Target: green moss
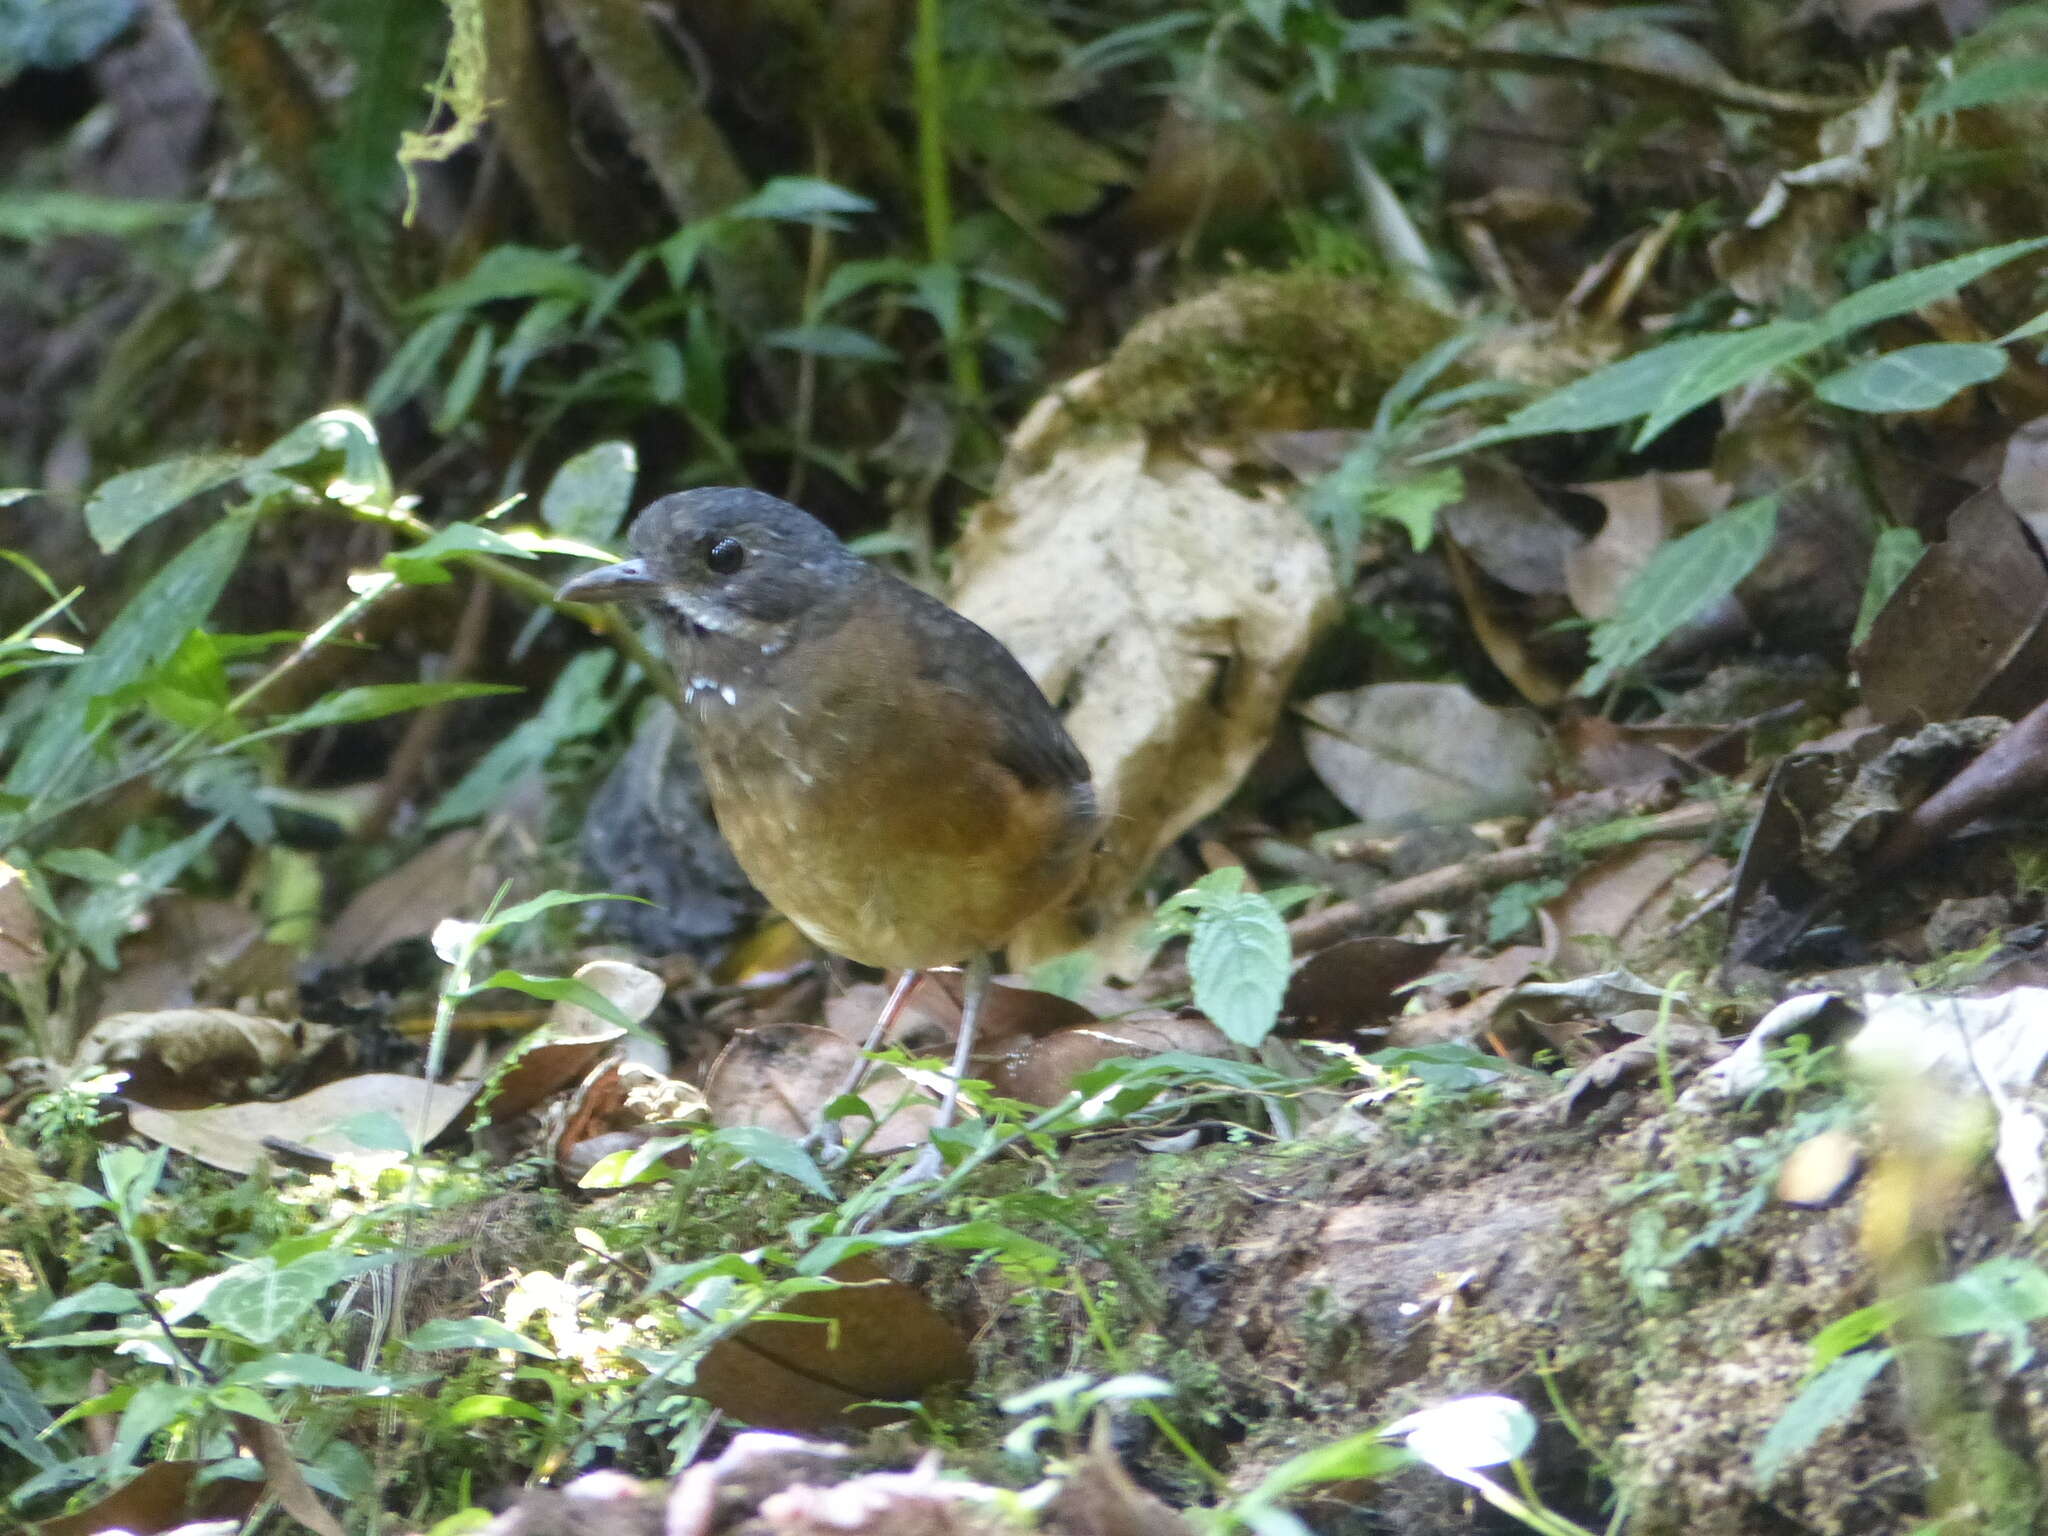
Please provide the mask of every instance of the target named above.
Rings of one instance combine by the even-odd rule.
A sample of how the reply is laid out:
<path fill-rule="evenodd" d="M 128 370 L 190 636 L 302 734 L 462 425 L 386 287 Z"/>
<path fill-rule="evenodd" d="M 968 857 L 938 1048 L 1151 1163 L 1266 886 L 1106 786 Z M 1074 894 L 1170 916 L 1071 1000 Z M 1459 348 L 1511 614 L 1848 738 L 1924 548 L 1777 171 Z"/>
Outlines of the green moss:
<path fill-rule="evenodd" d="M 1156 312 L 1135 326 L 1105 366 L 1089 401 L 1104 423 L 1209 436 L 1368 423 L 1381 395 L 1415 359 L 1451 333 L 1450 319 L 1402 294 L 1395 286 L 1314 271 L 1232 277 L 1201 296 Z"/>

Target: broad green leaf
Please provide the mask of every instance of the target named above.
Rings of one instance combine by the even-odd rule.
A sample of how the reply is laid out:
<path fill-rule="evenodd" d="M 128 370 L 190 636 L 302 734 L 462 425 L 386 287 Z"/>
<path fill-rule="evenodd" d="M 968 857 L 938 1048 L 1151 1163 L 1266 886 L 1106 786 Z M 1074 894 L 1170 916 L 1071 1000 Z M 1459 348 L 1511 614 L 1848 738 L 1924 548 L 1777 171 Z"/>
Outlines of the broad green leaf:
<path fill-rule="evenodd" d="M 117 967 L 116 945 L 130 930 L 132 922 L 147 905 L 179 878 L 191 861 L 204 851 L 228 822 L 223 815 L 185 837 L 143 858 L 131 869 L 121 869 L 115 878 L 95 885 L 66 914 L 67 925 L 100 965 L 111 970 Z"/>
<path fill-rule="evenodd" d="M 606 279 L 578 259 L 574 247 L 555 252 L 519 245 L 493 246 L 468 274 L 430 290 L 412 303 L 415 310 L 425 312 L 472 309 L 479 305 L 506 299 L 554 297 L 585 301 L 596 299 Z"/>
<path fill-rule="evenodd" d="M 1924 541 L 1915 529 L 1908 527 L 1892 527 L 1881 530 L 1875 541 L 1865 587 L 1851 643 L 1860 644 L 1868 635 L 1875 620 L 1924 552 Z"/>
<path fill-rule="evenodd" d="M 1978 64 L 1932 86 L 1922 97 L 1913 114 L 1916 119 L 1925 119 L 2017 99 L 2048 97 L 2048 60 L 2037 57 L 2010 57 Z"/>
<path fill-rule="evenodd" d="M 761 339 L 770 346 L 815 356 L 884 363 L 897 362 L 899 355 L 894 349 L 862 332 L 845 326 L 820 323 L 773 330 Z"/>
<path fill-rule="evenodd" d="M 1466 1092 L 1503 1079 L 1511 1065 L 1503 1058 L 1486 1054 L 1460 1042 L 1440 1042 L 1424 1046 L 1389 1047 L 1369 1053 L 1365 1059 L 1374 1066 L 1405 1071 L 1424 1085 L 1443 1093 Z"/>
<path fill-rule="evenodd" d="M 202 454 L 179 458 L 116 475 L 99 485 L 88 502 L 84 513 L 88 531 L 104 553 L 112 554 L 137 532 L 193 498 L 227 483 L 241 472 L 246 462 L 240 455 Z"/>
<path fill-rule="evenodd" d="M 880 258 L 842 262 L 835 266 L 821 287 L 808 313 L 816 317 L 830 314 L 838 305 L 870 288 L 881 285 L 908 286 L 915 281 L 916 265 L 900 258 Z"/>
<path fill-rule="evenodd" d="M 383 507 L 393 499 L 394 488 L 374 424 L 361 412 L 347 407 L 327 410 L 298 425 L 249 462 L 243 484 L 254 494 L 265 495 L 285 484 L 297 485 L 351 505 L 364 502 Z"/>
<path fill-rule="evenodd" d="M 829 1200 L 838 1198 L 815 1162 L 796 1140 L 758 1126 L 730 1126 L 711 1133 L 700 1140 L 701 1147 L 720 1146 L 743 1159 L 794 1180 L 805 1188 Z"/>
<path fill-rule="evenodd" d="M 405 1347 L 418 1352 L 454 1349 L 505 1349 L 543 1359 L 556 1359 L 555 1353 L 544 1344 L 529 1338 L 494 1318 L 475 1316 L 464 1318 L 443 1318 L 430 1320 L 413 1331 L 405 1341 Z"/>
<path fill-rule="evenodd" d="M 871 212 L 876 205 L 868 199 L 828 181 L 804 176 L 784 176 L 771 179 L 752 195 L 724 210 L 720 216 L 728 219 L 739 218 L 802 220 Z"/>
<path fill-rule="evenodd" d="M 624 900 L 637 899 L 611 893 L 586 893 L 557 891 L 548 892 L 493 915 L 491 922 L 491 933 L 531 920 L 546 911 L 565 905 L 591 901 Z"/>
<path fill-rule="evenodd" d="M 235 1368 L 224 1380 L 228 1383 L 274 1388 L 304 1387 L 345 1389 L 375 1395 L 387 1395 L 400 1385 L 388 1376 L 366 1372 L 318 1356 L 299 1354 L 273 1354 Z"/>
<path fill-rule="evenodd" d="M 1765 1490 L 1792 1459 L 1806 1450 L 1828 1429 L 1845 1420 L 1855 1409 L 1867 1387 L 1892 1359 L 1892 1351 L 1888 1348 L 1861 1351 L 1840 1357 L 1809 1381 L 1760 1442 L 1752 1458 L 1752 1473 L 1757 1488 Z"/>
<path fill-rule="evenodd" d="M 631 1147 L 610 1153 L 599 1159 L 578 1181 L 578 1187 L 591 1190 L 617 1189 L 659 1182 L 674 1175 L 675 1170 L 664 1162 L 670 1152 L 690 1144 L 693 1138 L 686 1136 L 657 1136 Z"/>
<path fill-rule="evenodd" d="M 254 520 L 244 516 L 227 516 L 172 558 L 125 604 L 82 661 L 69 669 L 55 694 L 45 703 L 4 784 L 7 792 L 32 800 L 62 783 L 70 790 L 81 788 L 71 777 L 92 744 L 84 722 L 94 699 L 132 681 L 174 653 L 187 631 L 199 625 L 211 610 L 246 546 Z"/>
<path fill-rule="evenodd" d="M 240 739 L 245 741 L 295 733 L 318 728 L 359 723 L 415 709 L 476 697 L 519 692 L 517 686 L 462 682 L 420 684 L 374 684 L 345 689 L 287 717 L 266 723 L 262 728 Z"/>
<path fill-rule="evenodd" d="M 1949 295 L 2000 266 L 2048 246 L 2048 237 L 2037 237 L 1983 249 L 1897 275 L 1847 296 L 1829 308 L 1817 323 L 1831 341 L 1873 323 L 1914 311 Z"/>
<path fill-rule="evenodd" d="M 407 336 L 368 388 L 363 407 L 374 415 L 383 415 L 409 402 L 430 382 L 459 333 L 470 320 L 465 310 L 453 309 L 434 314 Z"/>
<path fill-rule="evenodd" d="M 420 97 L 432 84 L 439 56 L 432 46 L 438 31 L 434 10 L 411 0 L 326 0 L 323 35 L 345 51 L 350 66 L 348 90 L 330 103 L 333 127 L 314 148 L 315 161 L 341 212 L 360 238 L 389 238 L 379 219 L 391 210 L 399 180 L 397 154 L 401 135 L 417 114 Z"/>
<path fill-rule="evenodd" d="M 1456 444 L 1417 457 L 1416 462 L 1429 462 L 1500 441 L 1550 433 L 1591 431 L 1636 420 L 1647 414 L 1675 381 L 1721 347 L 1724 337 L 1717 334 L 1684 338 L 1654 347 L 1598 370 L 1521 408 L 1503 423 Z"/>
<path fill-rule="evenodd" d="M 545 298 L 533 303 L 511 331 L 497 356 L 499 371 L 498 389 L 503 393 L 515 386 L 528 364 L 556 340 L 568 335 L 570 318 L 578 307 L 575 301 L 563 298 Z"/>
<path fill-rule="evenodd" d="M 617 701 L 604 690 L 615 666 L 615 652 L 589 649 L 573 659 L 563 669 L 538 711 L 491 747 L 432 809 L 423 824 L 428 831 L 487 815 L 520 779 L 542 768 L 562 744 L 588 736 L 602 729 L 613 713 Z"/>
<path fill-rule="evenodd" d="M 1929 1288 L 1921 1298 L 1920 1313 L 1929 1332 L 1949 1338 L 1991 1333 L 2005 1338 L 2013 1353 L 2012 1371 L 2020 1372 L 2033 1357 L 2028 1340 L 2029 1324 L 2048 1316 L 2048 1274 L 2039 1265 L 2016 1256 L 1986 1260 L 1951 1281 Z"/>
<path fill-rule="evenodd" d="M 189 1412 L 200 1401 L 201 1389 L 183 1387 L 160 1381 L 147 1383 L 136 1390 L 122 1414 L 107 1451 L 104 1465 L 109 1469 L 126 1468 L 136 1461 L 153 1435 Z"/>
<path fill-rule="evenodd" d="M 1776 531 L 1777 497 L 1767 495 L 1729 510 L 1700 528 L 1660 548 L 1623 592 L 1618 613 L 1594 627 L 1591 645 L 1593 664 L 1575 690 L 1581 694 L 1597 693 L 1622 672 L 1649 656 L 1664 639 L 1732 593 L 1768 551 Z"/>
<path fill-rule="evenodd" d="M 541 500 L 542 522 L 555 532 L 597 545 L 607 544 L 616 534 L 628 508 L 638 468 L 635 446 L 621 439 L 599 443 L 567 460 L 552 478 Z"/>
<path fill-rule="evenodd" d="M 1187 952 L 1194 1002 L 1230 1039 L 1244 1046 L 1258 1046 L 1276 1025 L 1287 982 L 1291 950 L 1285 923 L 1273 905 L 1257 892 L 1245 892 L 1209 905 L 1198 913 Z"/>
<path fill-rule="evenodd" d="M 1839 408 L 1872 413 L 1927 411 L 1941 406 L 1965 389 L 1997 377 L 2007 368 L 2009 356 L 2001 346 L 1988 343 L 1929 343 L 1901 348 L 1828 375 L 1815 385 L 1816 395 Z"/>
<path fill-rule="evenodd" d="M 459 1427 L 496 1418 L 512 1418 L 544 1423 L 548 1422 L 548 1415 L 541 1410 L 521 1400 L 499 1394 L 472 1394 L 453 1404 L 443 1415 L 443 1421 L 451 1427 Z"/>
<path fill-rule="evenodd" d="M 492 530 L 470 522 L 458 522 L 444 527 L 418 545 L 386 556 L 383 565 L 411 585 L 437 585 L 452 580 L 446 566 L 467 554 L 485 554 L 502 558 L 533 559 L 533 553 Z"/>
<path fill-rule="evenodd" d="M 1819 325 L 1810 322 L 1780 320 L 1719 336 L 1714 347 L 1705 351 L 1668 381 L 1631 447 L 1639 452 L 1676 421 L 1724 394 L 1818 349 L 1829 338 Z"/>
<path fill-rule="evenodd" d="M 432 423 L 434 432 L 444 435 L 454 431 L 466 418 L 482 390 L 491 356 L 496 344 L 496 327 L 487 323 L 478 326 L 462 359 L 458 365 Z"/>
<path fill-rule="evenodd" d="M 92 1283 L 75 1292 L 59 1297 L 31 1320 L 30 1327 L 39 1330 L 47 1324 L 69 1317 L 102 1313 L 124 1316 L 141 1311 L 141 1300 L 133 1289 L 102 1281 Z"/>
<path fill-rule="evenodd" d="M 0 1444 L 37 1468 L 44 1469 L 56 1466 L 61 1458 L 52 1447 L 65 1448 L 65 1440 L 50 1434 L 54 1422 L 37 1397 L 33 1386 L 5 1354 L 0 1354 Z"/>
<path fill-rule="evenodd" d="M 323 1252 L 281 1267 L 268 1257 L 243 1262 L 228 1271 L 200 1303 L 199 1311 L 215 1324 L 261 1346 L 273 1343 L 310 1312 L 341 1276 L 334 1257 Z"/>

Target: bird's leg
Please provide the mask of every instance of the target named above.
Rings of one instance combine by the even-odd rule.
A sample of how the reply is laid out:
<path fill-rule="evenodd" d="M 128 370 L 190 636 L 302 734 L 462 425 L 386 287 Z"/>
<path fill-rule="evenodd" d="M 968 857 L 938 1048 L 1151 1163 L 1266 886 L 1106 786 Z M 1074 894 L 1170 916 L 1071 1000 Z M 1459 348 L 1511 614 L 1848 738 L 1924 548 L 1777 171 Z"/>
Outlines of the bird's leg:
<path fill-rule="evenodd" d="M 993 956 L 986 951 L 972 956 L 965 970 L 963 1005 L 958 1037 L 946 1087 L 934 1129 L 950 1127 L 956 1117 L 961 1083 L 970 1066 L 980 1014 L 993 979 Z"/>
<path fill-rule="evenodd" d="M 891 991 L 852 1068 L 828 1103 L 857 1092 L 872 1065 L 869 1058 L 878 1049 L 925 974 L 921 969 L 907 969 L 901 973 Z M 802 1143 L 807 1149 L 822 1144 L 831 1137 L 831 1129 L 821 1107 L 817 1118 Z"/>
<path fill-rule="evenodd" d="M 993 978 L 993 956 L 985 952 L 974 955 L 966 965 L 963 1006 L 958 1038 L 940 1107 L 931 1127 L 934 1131 L 950 1127 L 957 1116 L 960 1085 L 970 1068 L 980 1014 Z M 928 1140 L 910 1167 L 890 1185 L 891 1190 L 899 1190 L 936 1179 L 944 1172 L 944 1160 L 935 1142 Z"/>

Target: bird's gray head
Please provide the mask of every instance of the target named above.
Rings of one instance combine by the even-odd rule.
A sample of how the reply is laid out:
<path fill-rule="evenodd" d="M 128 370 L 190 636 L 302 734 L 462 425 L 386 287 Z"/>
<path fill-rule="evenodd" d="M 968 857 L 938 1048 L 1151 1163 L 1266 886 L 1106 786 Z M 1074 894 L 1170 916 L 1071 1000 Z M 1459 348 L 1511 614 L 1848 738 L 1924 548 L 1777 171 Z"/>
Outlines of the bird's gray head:
<path fill-rule="evenodd" d="M 578 575 L 557 594 L 570 601 L 638 601 L 654 607 L 687 635 L 707 630 L 770 645 L 798 619 L 846 590 L 867 568 L 822 523 L 791 504 L 754 489 L 720 487 L 685 491 L 656 500 L 640 514 L 630 536 L 635 559 Z"/>

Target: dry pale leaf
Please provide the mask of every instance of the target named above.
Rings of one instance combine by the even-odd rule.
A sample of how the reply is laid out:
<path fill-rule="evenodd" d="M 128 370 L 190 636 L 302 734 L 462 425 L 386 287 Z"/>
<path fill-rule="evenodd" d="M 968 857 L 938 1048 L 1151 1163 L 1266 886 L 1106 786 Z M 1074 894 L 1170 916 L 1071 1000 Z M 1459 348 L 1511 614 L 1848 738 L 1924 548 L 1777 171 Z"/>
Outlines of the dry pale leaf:
<path fill-rule="evenodd" d="M 1304 748 L 1318 776 L 1358 819 L 1374 832 L 1399 832 L 1430 825 L 1464 824 L 1490 817 L 1531 813 L 1541 804 L 1539 784 L 1550 750 L 1537 719 L 1523 711 L 1486 706 L 1457 684 L 1391 683 L 1320 695 L 1299 706 L 1309 725 L 1303 732 Z"/>
<path fill-rule="evenodd" d="M 349 1131 L 350 1124 L 372 1115 L 391 1117 L 409 1134 L 424 1121 L 429 1144 L 467 1108 L 482 1084 L 431 1084 L 420 1078 L 396 1074 L 363 1074 L 325 1085 L 295 1099 L 278 1102 L 253 1102 L 186 1111 L 167 1111 L 136 1104 L 129 1109 L 130 1126 L 144 1136 L 226 1171 L 247 1174 L 276 1156 L 265 1143 L 274 1139 L 335 1156 L 362 1150 Z"/>
<path fill-rule="evenodd" d="M 1334 617 L 1334 585 L 1328 553 L 1292 504 L 1244 496 L 1183 454 L 1128 437 L 1067 443 L 1051 450 L 1041 470 L 1007 481 L 995 499 L 978 510 L 959 547 L 954 604 L 1005 642 L 1064 713 L 1110 813 L 1100 857 L 1075 905 L 1114 912 L 1159 850 L 1227 797 L 1271 736 L 1292 677 L 1312 641 Z M 1011 953 L 1029 959 L 1075 947 L 1076 931 L 1057 917 L 1022 937 Z"/>

